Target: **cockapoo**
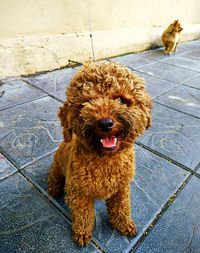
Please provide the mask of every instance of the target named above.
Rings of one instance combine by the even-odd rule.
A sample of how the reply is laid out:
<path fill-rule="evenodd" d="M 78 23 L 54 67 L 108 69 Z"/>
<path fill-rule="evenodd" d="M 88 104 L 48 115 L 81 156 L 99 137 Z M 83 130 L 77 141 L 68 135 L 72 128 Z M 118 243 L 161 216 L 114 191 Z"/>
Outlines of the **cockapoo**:
<path fill-rule="evenodd" d="M 105 200 L 107 207 L 110 223 L 124 235 L 136 235 L 136 227 L 131 217 L 130 200 L 130 184 L 135 173 L 135 157 L 133 144 L 138 136 L 151 126 L 151 99 L 145 90 L 144 80 L 126 68 L 116 63 L 109 62 L 101 64 L 91 63 L 84 64 L 81 70 L 78 71 L 67 89 L 67 99 L 61 108 L 58 115 L 61 121 L 64 139 L 55 154 L 48 178 L 48 190 L 51 195 L 56 197 L 65 192 L 65 199 L 71 211 L 72 221 L 73 238 L 79 245 L 83 246 L 90 242 L 94 223 L 94 202 L 96 199 Z"/>

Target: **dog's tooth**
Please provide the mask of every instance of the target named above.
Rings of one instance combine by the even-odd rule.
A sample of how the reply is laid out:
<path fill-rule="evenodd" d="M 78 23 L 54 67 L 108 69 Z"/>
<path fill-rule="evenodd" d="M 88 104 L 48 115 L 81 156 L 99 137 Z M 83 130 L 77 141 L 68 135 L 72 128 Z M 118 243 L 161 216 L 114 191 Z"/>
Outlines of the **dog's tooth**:
<path fill-rule="evenodd" d="M 118 138 L 114 138 L 114 145 L 116 145 L 117 139 Z"/>
<path fill-rule="evenodd" d="M 100 140 L 101 144 L 103 141 L 101 138 Z"/>

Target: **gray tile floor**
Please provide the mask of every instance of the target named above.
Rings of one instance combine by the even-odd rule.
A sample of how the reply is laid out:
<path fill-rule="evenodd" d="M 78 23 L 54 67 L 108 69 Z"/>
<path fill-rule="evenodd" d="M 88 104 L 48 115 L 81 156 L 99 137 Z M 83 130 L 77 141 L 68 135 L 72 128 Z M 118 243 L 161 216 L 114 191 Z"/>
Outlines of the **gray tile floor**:
<path fill-rule="evenodd" d="M 145 253 L 153 252 L 163 253 L 167 252 L 171 253 L 188 252 L 196 253 L 200 252 L 200 200 L 199 196 L 200 188 L 200 64 L 200 41 L 192 41 L 179 46 L 177 53 L 171 56 L 164 55 L 161 48 L 140 53 L 127 55 L 110 59 L 124 64 L 146 80 L 147 88 L 154 101 L 153 118 L 153 126 L 136 142 L 136 152 L 137 174 L 131 186 L 132 215 L 138 227 L 138 237 L 126 237 L 121 235 L 110 226 L 104 202 L 96 201 L 96 215 L 93 239 L 89 246 L 82 248 L 77 247 L 71 239 L 71 226 L 69 209 L 65 204 L 62 197 L 56 201 L 47 195 L 47 176 L 54 152 L 62 138 L 60 124 L 56 116 L 58 108 L 65 99 L 65 91 L 67 84 L 79 67 L 59 70 L 26 78 L 10 79 L 0 81 L 0 245 L 0 253 L 25 252 L 57 252 L 126 253 L 130 252 Z"/>

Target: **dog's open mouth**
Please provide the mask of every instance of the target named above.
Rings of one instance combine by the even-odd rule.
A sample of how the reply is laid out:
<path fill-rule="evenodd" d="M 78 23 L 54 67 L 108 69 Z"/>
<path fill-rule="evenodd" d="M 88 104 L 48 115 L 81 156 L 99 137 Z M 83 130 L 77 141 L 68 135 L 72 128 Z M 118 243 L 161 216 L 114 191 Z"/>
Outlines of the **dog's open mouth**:
<path fill-rule="evenodd" d="M 107 150 L 111 150 L 110 151 L 115 149 L 116 147 L 117 142 L 117 138 L 114 136 L 105 136 L 107 137 L 102 137 L 100 140 L 100 141 L 102 145 L 103 149 Z"/>

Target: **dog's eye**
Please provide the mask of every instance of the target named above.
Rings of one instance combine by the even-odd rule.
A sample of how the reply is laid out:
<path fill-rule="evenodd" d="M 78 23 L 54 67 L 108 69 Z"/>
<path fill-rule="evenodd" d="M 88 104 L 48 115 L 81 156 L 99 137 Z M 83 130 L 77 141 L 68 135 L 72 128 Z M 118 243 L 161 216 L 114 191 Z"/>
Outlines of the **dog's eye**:
<path fill-rule="evenodd" d="M 131 106 L 130 105 L 130 101 L 127 99 L 123 97 L 118 97 L 119 102 L 123 105 Z"/>

